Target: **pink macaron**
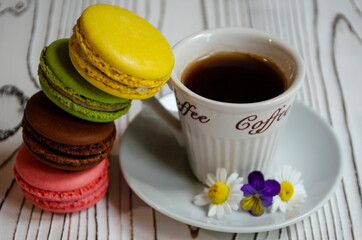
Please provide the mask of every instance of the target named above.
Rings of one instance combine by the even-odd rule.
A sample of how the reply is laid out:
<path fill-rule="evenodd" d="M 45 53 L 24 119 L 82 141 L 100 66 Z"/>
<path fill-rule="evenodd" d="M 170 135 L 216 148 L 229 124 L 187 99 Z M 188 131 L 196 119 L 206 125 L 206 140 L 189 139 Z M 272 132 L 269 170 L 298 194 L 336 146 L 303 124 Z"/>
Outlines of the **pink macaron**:
<path fill-rule="evenodd" d="M 47 165 L 36 159 L 24 145 L 19 151 L 15 159 L 14 174 L 21 190 L 27 199 L 35 205 L 47 211 L 62 213 L 67 213 L 79 211 L 87 208 L 95 204 L 104 196 L 107 191 L 109 180 L 108 166 L 109 162 L 107 158 L 94 167 L 86 170 L 78 171 L 66 171 L 54 168 Z"/>

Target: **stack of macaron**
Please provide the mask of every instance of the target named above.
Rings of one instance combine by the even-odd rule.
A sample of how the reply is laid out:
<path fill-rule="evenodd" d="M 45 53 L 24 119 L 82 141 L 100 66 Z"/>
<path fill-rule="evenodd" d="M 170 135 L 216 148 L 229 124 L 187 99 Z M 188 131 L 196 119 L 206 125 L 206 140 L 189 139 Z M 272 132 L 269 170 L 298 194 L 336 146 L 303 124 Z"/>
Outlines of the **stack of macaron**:
<path fill-rule="evenodd" d="M 73 29 L 73 35 L 68 39 L 58 39 L 41 51 L 38 71 L 39 81 L 42 89 L 30 98 L 25 109 L 22 123 L 24 144 L 16 156 L 14 171 L 15 178 L 26 198 L 35 205 L 47 211 L 64 213 L 79 211 L 95 204 L 104 196 L 107 191 L 109 180 L 108 168 L 109 162 L 107 156 L 113 145 L 116 134 L 114 121 L 126 113 L 131 106 L 131 100 L 149 98 L 155 95 L 169 79 L 174 62 L 172 49 L 160 32 L 145 20 L 128 10 L 105 4 L 98 4 L 89 7 L 83 12 Z"/>

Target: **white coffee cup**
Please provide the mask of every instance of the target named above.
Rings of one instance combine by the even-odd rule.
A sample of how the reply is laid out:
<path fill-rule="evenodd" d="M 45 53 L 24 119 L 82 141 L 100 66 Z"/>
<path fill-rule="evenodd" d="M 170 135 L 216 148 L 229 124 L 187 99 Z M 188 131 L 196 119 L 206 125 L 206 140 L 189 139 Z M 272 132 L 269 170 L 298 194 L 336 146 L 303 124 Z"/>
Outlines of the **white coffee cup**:
<path fill-rule="evenodd" d="M 291 46 L 280 39 L 267 33 L 253 29 L 241 28 L 220 28 L 199 32 L 187 37 L 176 44 L 173 49 L 175 60 L 175 64 L 170 80 L 177 102 L 180 120 L 176 119 L 160 105 L 156 97 L 143 101 L 148 105 L 165 120 L 181 144 L 185 145 L 189 162 L 193 173 L 201 182 L 205 182 L 207 173 L 215 173 L 217 168 L 226 168 L 229 173 L 236 172 L 245 179 L 252 170 L 259 170 L 266 174 L 273 164 L 274 154 L 283 131 L 298 90 L 302 85 L 305 73 L 304 63 L 299 55 Z M 242 104 L 219 102 L 205 98 L 193 92 L 182 83 L 182 75 L 186 67 L 193 62 L 203 56 L 226 51 L 248 53 L 266 57 L 276 64 L 287 77 L 288 87 L 283 93 L 271 99 L 259 102 Z"/>

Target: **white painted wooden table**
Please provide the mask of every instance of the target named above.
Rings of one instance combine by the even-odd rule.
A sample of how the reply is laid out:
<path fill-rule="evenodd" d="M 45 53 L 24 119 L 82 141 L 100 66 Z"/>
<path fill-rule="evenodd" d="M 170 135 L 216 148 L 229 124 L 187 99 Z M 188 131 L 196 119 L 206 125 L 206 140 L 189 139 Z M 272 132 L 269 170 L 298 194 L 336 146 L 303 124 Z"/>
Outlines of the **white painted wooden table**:
<path fill-rule="evenodd" d="M 306 62 L 307 74 L 305 85 L 298 95 L 298 99 L 308 105 L 321 115 L 335 130 L 342 144 L 343 159 L 345 164 L 343 179 L 332 198 L 318 211 L 302 221 L 288 227 L 275 231 L 247 234 L 218 233 L 185 225 L 157 212 L 148 206 L 131 191 L 121 173 L 118 162 L 119 142 L 125 129 L 132 119 L 142 108 L 142 104 L 135 100 L 129 113 L 117 121 L 118 137 L 111 156 L 111 180 L 108 193 L 97 205 L 79 213 L 67 214 L 54 214 L 40 210 L 25 200 L 14 179 L 12 171 L 14 154 L 22 143 L 20 123 L 26 100 L 34 93 L 40 89 L 37 77 L 37 68 L 40 51 L 43 47 L 56 39 L 69 37 L 77 18 L 87 6 L 102 1 L 42 0 L 0 0 L 0 239 L 263 239 L 362 239 L 362 206 L 361 202 L 362 182 L 362 38 L 362 0 L 225 0 L 123 0 L 103 1 L 129 9 L 143 17 L 160 30 L 172 45 L 188 34 L 207 28 L 234 26 L 250 27 L 263 30 L 278 35 L 295 46 Z M 158 95 L 159 97 L 170 91 L 165 87 Z"/>

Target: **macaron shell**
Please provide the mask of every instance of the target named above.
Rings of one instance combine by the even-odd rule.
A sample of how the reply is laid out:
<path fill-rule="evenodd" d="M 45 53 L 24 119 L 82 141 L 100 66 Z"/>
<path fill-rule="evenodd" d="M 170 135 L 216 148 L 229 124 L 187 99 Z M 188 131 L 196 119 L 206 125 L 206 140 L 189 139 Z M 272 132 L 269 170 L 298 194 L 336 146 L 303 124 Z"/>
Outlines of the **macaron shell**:
<path fill-rule="evenodd" d="M 62 192 L 71 191 L 82 188 L 88 184 L 94 181 L 102 175 L 107 168 L 109 164 L 108 159 L 103 160 L 99 164 L 92 168 L 85 170 L 81 171 L 71 172 L 53 168 L 41 162 L 34 157 L 24 145 L 19 151 L 17 155 L 16 160 L 15 166 L 19 174 L 24 181 L 36 188 L 45 190 L 50 191 Z"/>
<path fill-rule="evenodd" d="M 114 68 L 126 74 L 134 76 L 138 78 L 154 80 L 162 79 L 169 75 L 172 69 L 174 62 L 172 50 L 167 41 L 160 32 L 145 20 L 128 10 L 118 7 L 106 4 L 97 4 L 87 8 L 82 14 L 80 18 L 80 30 L 92 50 L 107 63 Z"/>
<path fill-rule="evenodd" d="M 107 191 L 107 187 L 103 187 L 105 188 L 99 190 L 89 197 L 87 198 L 76 201 L 66 202 L 61 202 L 47 201 L 37 198 L 30 194 L 26 192 L 22 192 L 27 199 L 29 201 L 36 206 L 47 211 L 58 213 L 68 213 L 77 212 L 88 208 L 94 205 L 98 202 L 103 198 Z"/>
<path fill-rule="evenodd" d="M 27 103 L 24 114 L 31 126 L 41 135 L 55 142 L 70 145 L 87 145 L 100 142 L 108 138 L 113 132 L 115 127 L 114 122 L 100 123 L 91 122 L 79 119 L 67 113 L 60 109 L 47 98 L 44 92 L 40 91 L 30 98 Z"/>

